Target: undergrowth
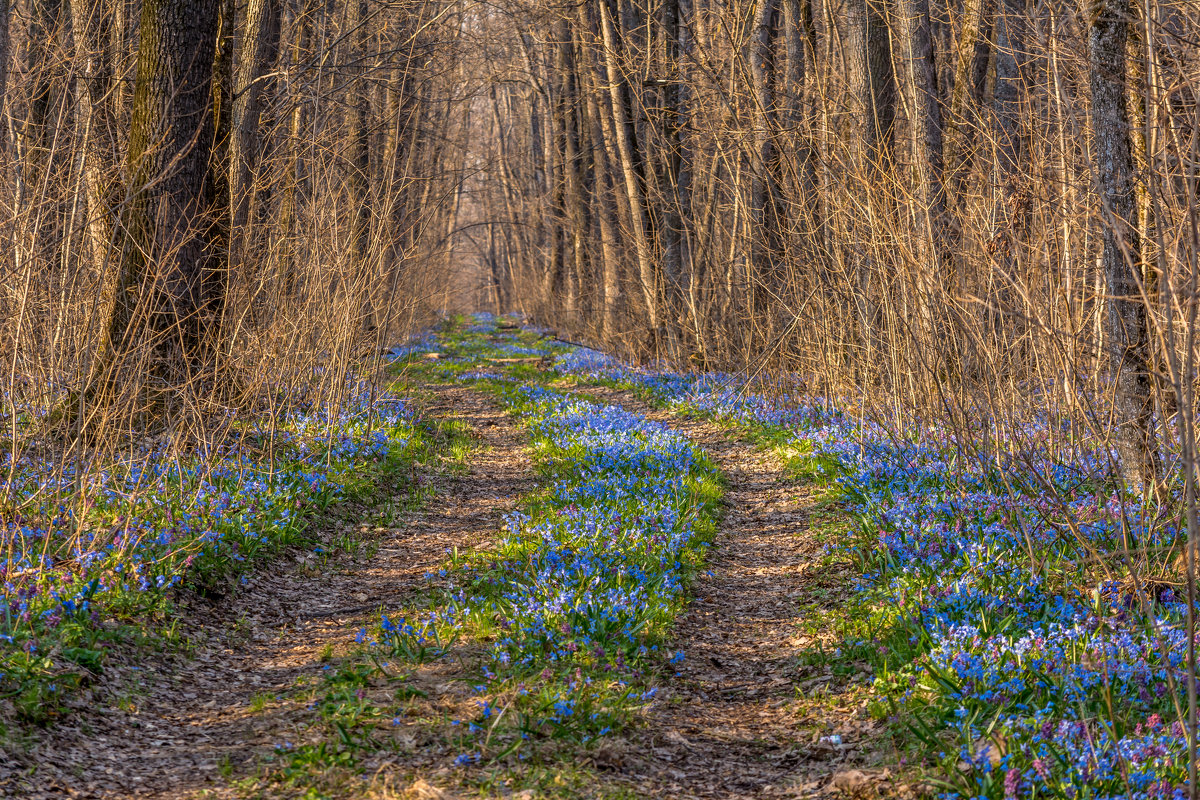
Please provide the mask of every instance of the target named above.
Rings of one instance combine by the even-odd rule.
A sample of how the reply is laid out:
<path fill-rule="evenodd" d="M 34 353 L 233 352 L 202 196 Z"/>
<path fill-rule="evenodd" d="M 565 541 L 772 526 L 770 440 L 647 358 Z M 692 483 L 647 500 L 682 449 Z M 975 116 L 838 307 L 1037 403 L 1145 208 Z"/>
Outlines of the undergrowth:
<path fill-rule="evenodd" d="M 729 375 L 691 375 L 627 367 L 598 352 L 579 350 L 556 357 L 556 368 L 564 375 L 623 388 L 676 412 L 706 416 L 774 449 L 798 475 L 817 481 L 851 513 L 855 524 L 829 544 L 828 554 L 855 574 L 850 597 L 813 623 L 835 626 L 841 646 L 802 653 L 802 659 L 848 676 L 863 666 L 873 677 L 871 709 L 894 733 L 899 757 L 923 767 L 926 783 L 952 797 L 1181 797 L 1187 792 L 1186 675 L 1186 605 L 1176 593 L 1168 566 L 1182 543 L 1178 496 L 1153 506 L 1109 478 L 1107 454 L 1095 442 L 1063 435 L 1041 419 L 1022 424 L 999 443 L 988 419 L 963 432 L 897 420 L 890 426 L 841 411 L 854 406 L 787 394 L 778 387 Z"/>
<path fill-rule="evenodd" d="M 399 618 L 387 612 L 364 635 L 385 659 L 409 664 L 447 656 L 461 640 L 487 646 L 476 662 L 474 714 L 450 721 L 459 766 L 480 765 L 477 781 L 488 782 L 504 764 L 525 763 L 523 774 L 562 766 L 554 757 L 563 745 L 586 746 L 634 719 L 654 695 L 653 674 L 681 655 L 661 651 L 674 619 L 687 601 L 687 586 L 702 566 L 714 532 L 723 479 L 710 461 L 681 435 L 624 410 L 556 392 L 545 385 L 552 376 L 544 369 L 552 355 L 573 349 L 527 329 L 500 329 L 487 317 L 450 324 L 437 338 L 400 353 L 406 371 L 471 383 L 496 397 L 527 429 L 540 487 L 521 499 L 519 512 L 509 516 L 499 540 L 472 553 L 452 552 L 442 573 L 453 585 L 432 608 Z"/>
<path fill-rule="evenodd" d="M 78 692 L 101 674 L 108 654 L 118 647 L 171 647 L 178 643 L 174 610 L 182 598 L 217 598 L 233 590 L 254 563 L 290 547 L 314 547 L 307 527 L 335 504 L 367 499 L 383 484 L 404 480 L 429 446 L 429 432 L 403 399 L 363 381 L 353 381 L 338 408 L 307 407 L 277 419 L 256 419 L 239 423 L 228 440 L 204 452 L 173 454 L 163 442 L 141 446 L 121 459 L 60 465 L 26 453 L 2 466 L 12 472 L 13 510 L 0 531 L 3 612 L 0 618 L 0 725 L 5 717 L 43 724 L 62 714 Z M 327 548 L 316 547 L 319 557 L 328 558 Z"/>

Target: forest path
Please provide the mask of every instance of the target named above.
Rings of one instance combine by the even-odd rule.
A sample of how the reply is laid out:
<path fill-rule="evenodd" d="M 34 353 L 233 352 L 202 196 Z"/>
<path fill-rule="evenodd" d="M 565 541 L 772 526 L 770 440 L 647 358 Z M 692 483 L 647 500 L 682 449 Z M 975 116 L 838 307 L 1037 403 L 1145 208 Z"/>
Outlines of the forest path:
<path fill-rule="evenodd" d="M 253 572 L 247 585 L 226 603 L 206 604 L 181 618 L 182 629 L 198 644 L 190 655 L 156 656 L 108 670 L 103 680 L 117 693 L 97 692 L 109 706 L 77 713 L 54 727 L 21 758 L 21 771 L 11 795 L 0 780 L 0 796 L 39 798 L 167 798 L 244 796 L 230 780 L 254 772 L 258 763 L 284 741 L 300 743 L 313 712 L 290 698 L 301 679 L 318 680 L 330 655 L 345 651 L 379 606 L 400 607 L 430 585 L 423 575 L 443 565 L 448 547 L 476 547 L 494 537 L 504 515 L 532 485 L 531 466 L 524 449 L 525 437 L 495 402 L 461 385 L 431 384 L 422 388 L 433 397 L 424 414 L 457 419 L 470 427 L 476 440 L 464 473 L 431 467 L 425 479 L 432 480 L 435 496 L 388 527 L 362 532 L 363 543 L 378 545 L 373 558 L 340 560 L 320 570 L 313 567 L 310 553 L 276 559 Z M 373 509 L 352 507 L 337 509 L 348 520 L 335 527 L 345 531 Z M 436 747 L 424 747 L 422 756 L 437 758 Z"/>
<path fill-rule="evenodd" d="M 448 547 L 474 548 L 494 538 L 505 513 L 536 485 L 523 432 L 495 401 L 460 383 L 431 383 L 416 388 L 430 397 L 425 416 L 452 418 L 468 425 L 476 442 L 463 471 L 423 467 L 437 493 L 420 508 L 360 536 L 376 552 L 369 558 L 344 558 L 318 570 L 306 552 L 268 563 L 253 573 L 247 586 L 225 603 L 199 604 L 179 621 L 196 645 L 190 654 L 156 656 L 109 670 L 101 693 L 108 707 L 81 712 L 54 727 L 25 754 L 15 796 L 34 798 L 236 798 L 289 790 L 252 779 L 278 744 L 304 742 L 315 712 L 296 695 L 298 682 L 318 680 L 327 664 L 345 652 L 379 607 L 402 608 L 430 586 L 424 575 L 444 564 Z M 708 571 L 694 583 L 695 599 L 677 620 L 672 645 L 686 655 L 673 676 L 665 676 L 644 721 L 578 755 L 597 771 L 596 796 L 714 799 L 828 796 L 847 769 L 869 757 L 872 734 L 879 734 L 859 698 L 822 667 L 805 663 L 802 655 L 819 642 L 836 648 L 831 632 L 805 630 L 806 616 L 817 605 L 835 606 L 851 577 L 826 563 L 813 518 L 820 514 L 816 489 L 789 475 L 777 458 L 706 420 L 681 418 L 617 389 L 581 385 L 578 391 L 673 427 L 704 449 L 728 478 L 725 510 Z M 378 775 L 391 798 L 416 776 L 455 780 L 444 768 L 454 757 L 444 738 L 418 728 L 395 731 L 409 740 L 402 753 L 363 764 L 367 777 Z M 437 660 L 416 670 L 434 716 L 454 716 L 469 694 L 453 664 Z M 373 509 L 348 506 L 327 536 L 355 528 Z"/>
<path fill-rule="evenodd" d="M 626 390 L 582 385 L 581 393 L 615 404 L 676 429 L 704 449 L 728 478 L 725 511 L 707 571 L 693 584 L 694 600 L 677 620 L 670 649 L 685 653 L 674 677 L 665 679 L 645 722 L 599 752 L 596 765 L 618 771 L 622 782 L 633 782 L 638 795 L 679 799 L 805 797 L 887 792 L 888 774 L 866 767 L 874 761 L 880 726 L 866 714 L 861 675 L 858 683 L 837 680 L 828 667 L 807 663 L 803 655 L 822 644 L 830 652 L 838 646 L 832 630 L 814 630 L 809 616 L 816 607 L 835 607 L 853 579 L 849 571 L 827 563 L 817 527 L 829 513 L 820 509 L 818 488 L 789 474 L 779 458 L 706 419 L 684 417 L 653 406 Z"/>

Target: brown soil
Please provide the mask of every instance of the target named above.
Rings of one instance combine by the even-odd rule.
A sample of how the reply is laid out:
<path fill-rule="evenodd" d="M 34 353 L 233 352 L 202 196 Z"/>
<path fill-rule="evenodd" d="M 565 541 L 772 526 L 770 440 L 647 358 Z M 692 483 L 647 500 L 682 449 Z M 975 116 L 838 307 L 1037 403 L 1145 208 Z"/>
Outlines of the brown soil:
<path fill-rule="evenodd" d="M 517 498 L 532 488 L 533 475 L 518 429 L 498 407 L 477 393 L 456 385 L 429 385 L 434 401 L 430 415 L 458 418 L 471 426 L 481 445 L 463 475 L 433 469 L 437 497 L 393 527 L 367 532 L 379 544 L 375 557 L 320 571 L 305 555 L 263 568 L 232 601 L 189 610 L 180 623 L 198 645 L 190 656 L 159 657 L 109 670 L 97 697 L 127 696 L 126 702 L 79 712 L 0 766 L 0 795 L 35 798 L 136 798 L 235 797 L 227 775 L 246 776 L 284 740 L 301 741 L 312 712 L 284 697 L 300 678 L 320 675 L 323 655 L 344 651 L 378 606 L 403 607 L 428 585 L 423 575 L 444 562 L 448 547 L 476 547 L 490 540 Z M 663 679 L 642 723 L 582 755 L 599 773 L 598 796 L 623 789 L 637 797 L 717 799 L 875 794 L 888 788 L 888 773 L 863 766 L 879 760 L 874 748 L 880 732 L 865 711 L 864 677 L 840 683 L 827 670 L 804 665 L 801 654 L 821 641 L 834 647 L 832 634 L 805 631 L 803 609 L 845 594 L 851 575 L 827 564 L 811 524 L 819 498 L 788 475 L 774 457 L 732 437 L 710 422 L 675 417 L 614 389 L 590 389 L 586 392 L 673 426 L 704 448 L 729 478 L 725 515 L 711 558 L 711 573 L 697 581 L 694 601 L 679 620 L 673 649 L 683 649 L 685 660 Z M 369 773 L 410 797 L 455 797 L 424 782 L 453 783 L 456 774 L 445 769 L 453 755 L 443 738 L 414 726 L 397 730 L 407 753 L 367 765 Z M 452 666 L 434 664 L 413 677 L 430 695 L 427 711 L 448 716 L 467 699 Z M 368 510 L 349 509 L 351 527 Z M 267 710 L 252 708 L 255 697 L 268 697 Z"/>
<path fill-rule="evenodd" d="M 821 797 L 836 794 L 877 794 L 892 787 L 889 772 L 866 766 L 877 761 L 878 725 L 866 714 L 862 677 L 850 683 L 835 681 L 828 671 L 803 665 L 800 654 L 822 642 L 831 650 L 837 647 L 831 632 L 806 635 L 802 608 L 818 601 L 825 606 L 846 593 L 851 573 L 827 564 L 810 521 L 818 511 L 815 490 L 791 477 L 776 458 L 706 420 L 685 418 L 652 407 L 627 391 L 590 387 L 581 390 L 603 401 L 618 404 L 680 431 L 705 450 L 728 478 L 725 513 L 710 559 L 710 571 L 694 585 L 695 599 L 679 619 L 673 646 L 686 654 L 673 676 L 666 679 L 642 726 L 602 750 L 595 761 L 618 780 L 632 785 L 640 797 L 698 798 Z"/>
<path fill-rule="evenodd" d="M 233 600 L 188 610 L 180 623 L 191 640 L 200 642 L 190 656 L 158 656 L 109 668 L 94 695 L 113 705 L 78 712 L 14 753 L 0 753 L 0 796 L 34 798 L 172 798 L 227 795 L 223 773 L 245 774 L 284 740 L 300 741 L 305 709 L 273 700 L 295 686 L 301 676 L 319 677 L 326 652 L 347 650 L 356 632 L 380 606 L 401 607 L 429 584 L 423 576 L 444 562 L 447 547 L 471 548 L 490 540 L 515 499 L 531 488 L 532 474 L 519 431 L 493 402 L 461 386 L 436 386 L 430 415 L 457 418 L 470 425 L 479 441 L 465 475 L 433 470 L 435 498 L 392 528 L 362 531 L 379 546 L 370 560 L 341 559 L 336 568 L 318 570 L 310 554 L 299 553 L 258 570 Z M 356 527 L 369 509 L 342 509 L 351 517 L 339 527 Z M 251 709 L 255 696 L 269 697 L 267 713 Z"/>

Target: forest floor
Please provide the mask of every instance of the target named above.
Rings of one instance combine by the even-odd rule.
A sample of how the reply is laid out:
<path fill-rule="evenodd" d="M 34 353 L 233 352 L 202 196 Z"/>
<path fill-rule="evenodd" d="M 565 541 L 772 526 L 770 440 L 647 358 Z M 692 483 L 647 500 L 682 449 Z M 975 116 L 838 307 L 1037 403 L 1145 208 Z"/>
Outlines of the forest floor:
<path fill-rule="evenodd" d="M 361 646 L 382 609 L 426 609 L 451 586 L 458 551 L 487 552 L 521 499 L 535 490 L 539 477 L 521 421 L 490 392 L 429 367 L 417 367 L 398 378 L 427 421 L 451 420 L 441 447 L 412 486 L 378 494 L 375 502 L 338 507 L 320 524 L 333 556 L 298 550 L 257 570 L 241 590 L 220 602 L 192 601 L 178 617 L 181 646 L 156 654 L 130 653 L 107 668 L 90 707 L 22 740 L 0 778 L 5 796 L 40 798 L 456 797 L 460 796 L 725 798 L 854 796 L 911 793 L 882 766 L 897 760 L 879 723 L 867 711 L 868 667 L 837 669 L 812 654 L 837 648 L 837 636 L 820 621 L 845 600 L 850 566 L 825 553 L 827 538 L 846 525 L 845 517 L 811 480 L 789 470 L 778 456 L 729 427 L 657 408 L 631 391 L 539 373 L 535 381 L 623 409 L 678 433 L 709 458 L 723 477 L 726 489 L 708 561 L 687 588 L 690 599 L 671 625 L 661 652 L 683 652 L 682 660 L 662 658 L 644 680 L 655 691 L 617 731 L 541 748 L 529 758 L 506 756 L 464 762 L 459 720 L 472 716 L 484 645 L 465 636 L 434 653 L 383 661 Z M 526 378 L 540 368 L 514 359 Z"/>
<path fill-rule="evenodd" d="M 706 419 L 677 415 L 645 402 L 628 390 L 589 386 L 583 391 L 603 402 L 617 404 L 682 432 L 712 457 L 728 480 L 723 516 L 709 571 L 694 584 L 695 597 L 676 622 L 674 646 L 686 654 L 644 721 L 613 748 L 635 766 L 626 772 L 637 783 L 639 796 L 722 798 L 753 797 L 817 797 L 840 793 L 869 794 L 898 792 L 889 770 L 877 767 L 891 755 L 881 749 L 880 726 L 867 712 L 862 686 L 866 672 L 837 677 L 828 667 L 809 664 L 804 656 L 823 645 L 832 652 L 838 642 L 833 630 L 814 626 L 811 610 L 838 606 L 852 578 L 846 567 L 824 557 L 825 536 L 845 521 L 838 509 L 822 501 L 820 488 L 792 473 L 773 453 Z"/>

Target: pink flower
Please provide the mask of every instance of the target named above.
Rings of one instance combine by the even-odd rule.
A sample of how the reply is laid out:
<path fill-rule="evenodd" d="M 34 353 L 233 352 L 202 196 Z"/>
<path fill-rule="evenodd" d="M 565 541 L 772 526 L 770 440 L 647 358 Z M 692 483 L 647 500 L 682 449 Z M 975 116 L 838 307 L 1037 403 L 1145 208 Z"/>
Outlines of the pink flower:
<path fill-rule="evenodd" d="M 1006 800 L 1011 800 L 1015 799 L 1017 791 L 1020 785 L 1020 770 L 1014 767 L 1009 769 L 1006 774 L 1004 784 L 1005 793 L 1004 796 Z"/>

